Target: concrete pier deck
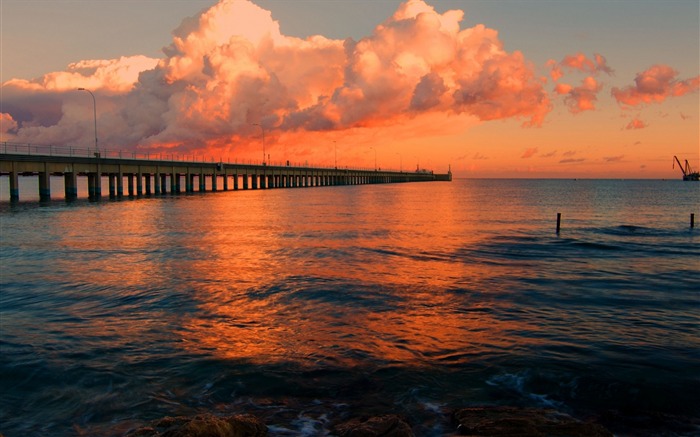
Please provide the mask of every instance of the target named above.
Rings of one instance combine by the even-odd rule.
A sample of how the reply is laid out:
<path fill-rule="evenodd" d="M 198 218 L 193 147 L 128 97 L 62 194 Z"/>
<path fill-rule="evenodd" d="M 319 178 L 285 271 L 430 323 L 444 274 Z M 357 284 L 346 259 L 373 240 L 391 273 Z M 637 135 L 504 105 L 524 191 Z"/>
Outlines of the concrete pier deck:
<path fill-rule="evenodd" d="M 279 165 L 197 161 L 193 156 L 191 160 L 172 156 L 152 158 L 134 154 L 123 158 L 121 152 L 96 151 L 61 148 L 50 146 L 31 146 L 21 147 L 5 144 L 0 151 L 0 175 L 9 175 L 10 201 L 18 201 L 20 197 L 18 178 L 22 176 L 38 177 L 40 201 L 51 200 L 50 176 L 64 177 L 65 199 L 70 200 L 79 198 L 77 177 L 86 177 L 88 181 L 87 197 L 91 200 L 99 200 L 103 194 L 103 182 L 109 184 L 109 197 L 135 196 L 202 191 L 235 190 L 310 187 L 410 182 L 451 181 L 451 173 L 437 174 L 428 171 L 412 172 L 359 169 L 318 167 L 302 165 Z"/>

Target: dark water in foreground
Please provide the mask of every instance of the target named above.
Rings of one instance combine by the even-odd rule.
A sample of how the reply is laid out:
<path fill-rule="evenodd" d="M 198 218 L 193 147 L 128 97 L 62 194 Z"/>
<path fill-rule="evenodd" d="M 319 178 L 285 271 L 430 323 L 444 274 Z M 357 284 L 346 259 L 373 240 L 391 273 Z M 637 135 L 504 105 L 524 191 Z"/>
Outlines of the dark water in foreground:
<path fill-rule="evenodd" d="M 450 182 L 194 194 L 118 201 L 0 204 L 2 230 L 0 300 L 0 431 L 6 436 L 119 435 L 164 415 L 250 412 L 264 419 L 273 435 L 327 435 L 331 422 L 362 414 L 405 413 L 418 436 L 451 435 L 449 412 L 456 407 L 487 404 L 551 407 L 578 417 L 597 419 L 621 435 L 700 435 L 700 382 L 700 228 L 689 229 L 690 212 L 700 221 L 700 185 L 682 181 L 581 181 L 459 180 Z M 562 233 L 554 232 L 557 211 L 563 214 Z"/>

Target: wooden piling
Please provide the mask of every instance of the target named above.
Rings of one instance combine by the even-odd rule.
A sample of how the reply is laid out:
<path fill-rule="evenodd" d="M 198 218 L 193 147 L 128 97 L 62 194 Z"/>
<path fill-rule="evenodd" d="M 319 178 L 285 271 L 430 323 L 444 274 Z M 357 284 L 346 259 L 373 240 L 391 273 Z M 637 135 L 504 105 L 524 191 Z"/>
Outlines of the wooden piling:
<path fill-rule="evenodd" d="M 558 234 L 560 233 L 561 219 L 561 213 L 557 213 L 557 214 L 556 233 Z"/>
<path fill-rule="evenodd" d="M 695 227 L 695 215 L 696 214 L 692 213 L 690 215 L 690 227 L 691 229 Z"/>

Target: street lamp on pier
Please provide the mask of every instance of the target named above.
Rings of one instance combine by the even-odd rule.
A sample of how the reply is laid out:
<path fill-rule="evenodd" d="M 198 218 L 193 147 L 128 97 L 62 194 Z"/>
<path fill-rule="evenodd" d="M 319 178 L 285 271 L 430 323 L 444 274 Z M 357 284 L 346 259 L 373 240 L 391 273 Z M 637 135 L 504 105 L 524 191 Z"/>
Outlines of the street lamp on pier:
<path fill-rule="evenodd" d="M 88 89 L 82 87 L 77 89 L 80 91 L 87 91 L 91 95 L 93 100 L 94 120 L 94 127 L 95 143 L 96 155 L 98 152 L 98 139 L 97 132 L 96 111 L 96 100 L 94 94 Z"/>
<path fill-rule="evenodd" d="M 253 125 L 258 126 L 261 128 L 262 134 L 263 155 L 262 165 L 263 164 L 264 166 L 266 162 L 265 160 L 266 156 L 265 149 L 265 135 L 264 128 L 261 124 L 257 123 L 253 123 Z"/>

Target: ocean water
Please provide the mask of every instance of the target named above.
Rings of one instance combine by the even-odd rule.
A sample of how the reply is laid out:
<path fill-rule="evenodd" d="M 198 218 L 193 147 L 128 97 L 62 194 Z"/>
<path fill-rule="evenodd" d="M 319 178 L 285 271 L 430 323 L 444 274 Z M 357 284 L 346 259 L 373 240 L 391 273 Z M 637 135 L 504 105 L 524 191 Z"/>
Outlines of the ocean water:
<path fill-rule="evenodd" d="M 446 182 L 286 189 L 173 195 L 95 202 L 0 202 L 0 434 L 15 436 L 118 436 L 166 415 L 253 413 L 265 421 L 272 436 L 329 435 L 332 424 L 355 416 L 394 413 L 406 416 L 417 436 L 453 435 L 450 412 L 456 408 L 479 405 L 513 405 L 553 408 L 586 420 L 596 420 L 620 435 L 700 435 L 700 224 L 690 229 L 690 213 L 700 221 L 700 184 L 680 181 L 555 180 L 458 180 Z M 555 233 L 556 213 L 562 213 L 561 233 Z"/>

